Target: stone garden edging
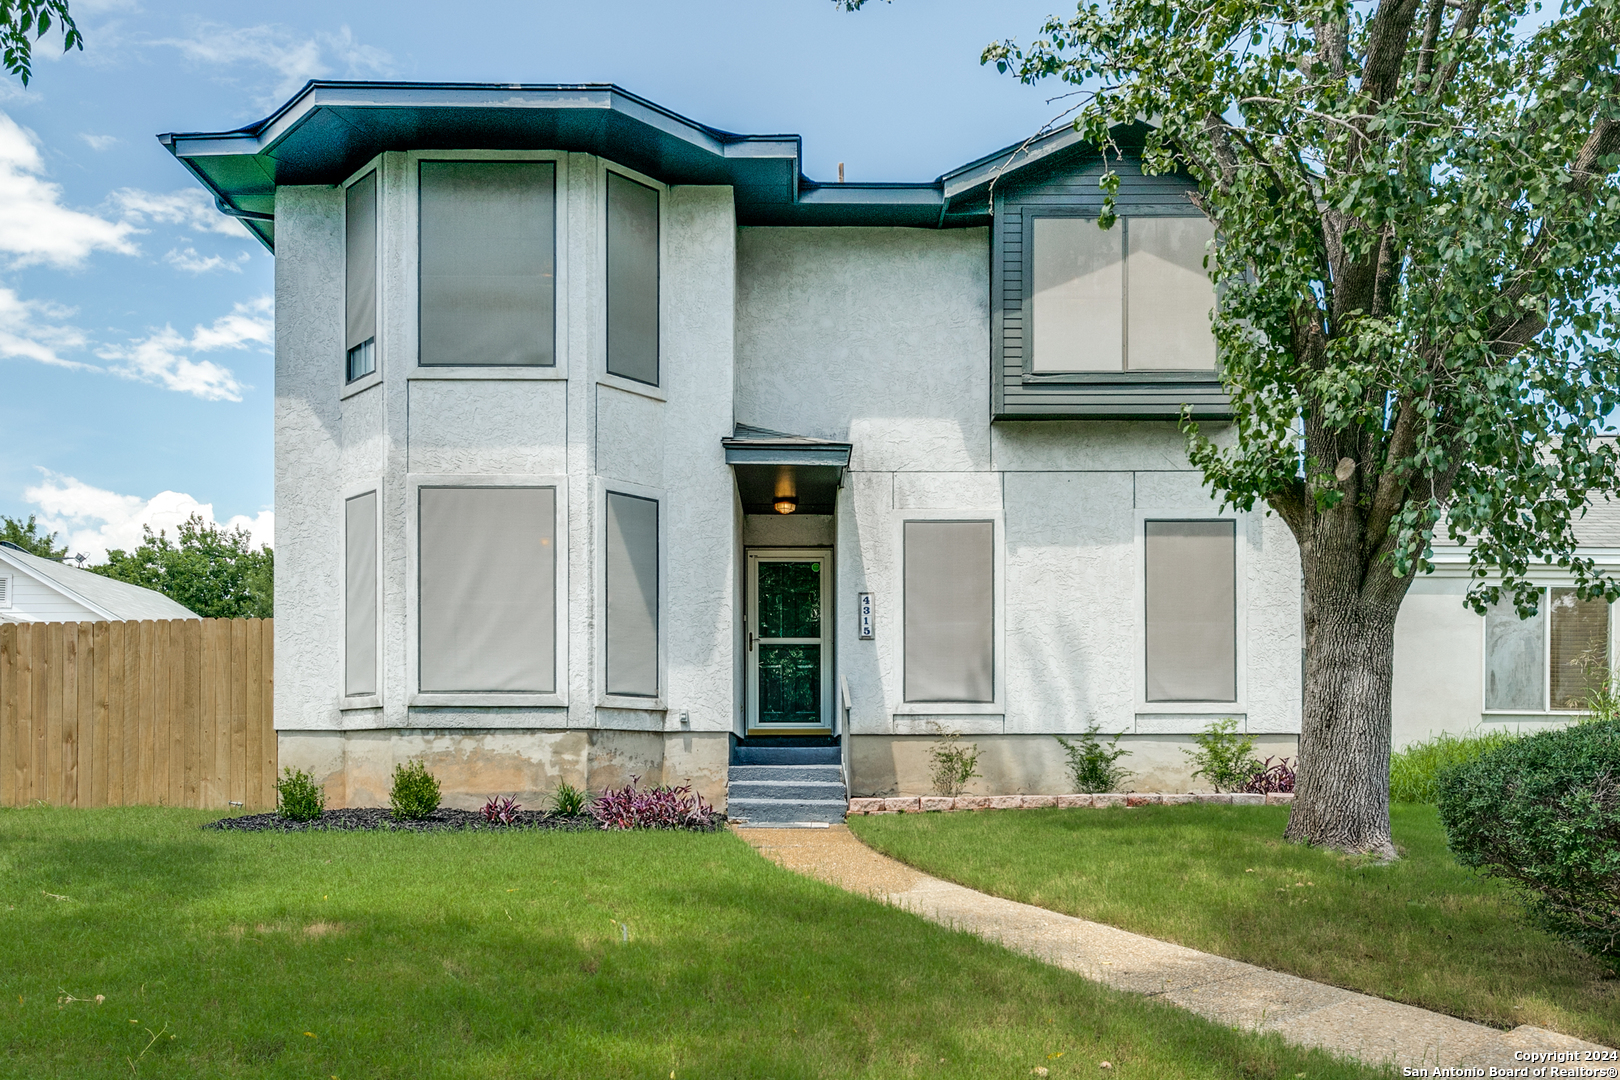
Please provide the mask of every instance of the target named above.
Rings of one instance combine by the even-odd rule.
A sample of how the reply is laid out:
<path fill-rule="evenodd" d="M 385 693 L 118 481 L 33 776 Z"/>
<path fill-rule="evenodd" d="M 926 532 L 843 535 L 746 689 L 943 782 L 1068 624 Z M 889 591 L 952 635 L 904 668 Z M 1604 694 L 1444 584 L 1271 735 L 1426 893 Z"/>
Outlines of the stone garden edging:
<path fill-rule="evenodd" d="M 1130 808 L 1155 805 L 1213 804 L 1224 805 L 1288 805 L 1295 799 L 1293 793 L 1130 793 L 1045 795 L 869 797 L 849 799 L 848 815 L 862 815 L 977 810 L 1053 808 Z"/>

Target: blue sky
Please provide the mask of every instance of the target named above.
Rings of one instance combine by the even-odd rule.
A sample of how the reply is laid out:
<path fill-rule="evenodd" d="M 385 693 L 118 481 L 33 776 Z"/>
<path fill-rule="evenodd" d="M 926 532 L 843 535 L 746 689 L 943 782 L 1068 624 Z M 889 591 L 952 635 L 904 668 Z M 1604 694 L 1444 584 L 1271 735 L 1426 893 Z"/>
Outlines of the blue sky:
<path fill-rule="evenodd" d="M 825 0 L 629 0 L 461 4 L 320 2 L 140 4 L 137 0 L 80 0 L 71 6 L 87 41 L 84 51 L 61 56 L 48 41 L 38 49 L 31 86 L 0 87 L 0 514 L 36 515 L 95 560 L 107 548 L 137 544 L 143 522 L 169 528 L 194 510 L 272 539 L 273 258 L 235 223 L 222 217 L 154 137 L 158 132 L 231 129 L 264 117 L 310 78 L 616 83 L 701 122 L 737 132 L 801 134 L 809 176 L 831 180 L 842 160 L 848 180 L 925 180 L 1033 132 L 1057 110 L 1045 100 L 1055 89 L 1031 89 L 977 65 L 981 47 L 1000 36 L 1031 37 L 1062 0 L 897 0 L 848 15 Z"/>

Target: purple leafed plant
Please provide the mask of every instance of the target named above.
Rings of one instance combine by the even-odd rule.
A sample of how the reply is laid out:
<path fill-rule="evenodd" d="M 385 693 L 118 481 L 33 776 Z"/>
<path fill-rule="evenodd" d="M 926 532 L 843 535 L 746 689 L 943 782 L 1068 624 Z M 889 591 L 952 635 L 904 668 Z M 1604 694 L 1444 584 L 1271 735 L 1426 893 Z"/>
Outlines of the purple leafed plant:
<path fill-rule="evenodd" d="M 491 796 L 482 809 L 485 820 L 493 824 L 510 825 L 517 821 L 521 806 L 512 797 L 497 797 Z"/>
<path fill-rule="evenodd" d="M 1294 793 L 1298 759 L 1293 759 L 1292 764 L 1287 756 L 1277 759 L 1268 756 L 1262 768 L 1251 777 L 1243 788 L 1244 792 L 1265 794 L 1274 793 Z"/>
<path fill-rule="evenodd" d="M 690 785 L 675 787 L 661 785 L 649 788 L 638 788 L 639 776 L 632 776 L 630 784 L 620 789 L 605 789 L 591 805 L 589 812 L 603 830 L 643 828 L 710 831 L 719 827 L 724 817 L 706 803 L 700 795 L 692 793 Z"/>

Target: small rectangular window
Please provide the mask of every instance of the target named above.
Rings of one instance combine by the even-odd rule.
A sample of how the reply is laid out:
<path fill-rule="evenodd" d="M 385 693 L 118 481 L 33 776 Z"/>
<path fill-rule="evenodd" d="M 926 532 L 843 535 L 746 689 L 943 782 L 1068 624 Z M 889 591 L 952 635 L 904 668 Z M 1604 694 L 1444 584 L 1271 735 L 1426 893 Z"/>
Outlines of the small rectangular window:
<path fill-rule="evenodd" d="M 1208 242 L 1214 235 L 1212 223 L 1202 217 L 1134 217 L 1125 222 L 1128 255 L 1126 264 L 1127 296 L 1126 366 L 1130 370 L 1213 370 L 1217 357 L 1210 319 L 1216 296 L 1203 264 Z"/>
<path fill-rule="evenodd" d="M 653 386 L 659 385 L 659 193 L 654 189 L 609 171 L 607 181 L 607 372 Z"/>
<path fill-rule="evenodd" d="M 346 379 L 351 382 L 376 370 L 375 342 L 376 332 L 377 255 L 377 175 L 374 170 L 350 185 L 345 195 L 346 357 Z"/>
<path fill-rule="evenodd" d="M 1145 523 L 1146 661 L 1146 699 L 1150 701 L 1236 701 L 1236 613 L 1235 522 L 1234 521 L 1150 521 Z"/>
<path fill-rule="evenodd" d="M 1031 319 L 1032 327 L 1032 370 L 1037 373 L 1120 371 L 1123 365 L 1123 229 L 1100 230 L 1095 218 L 1067 217 L 1034 217 L 1033 226 Z"/>
<path fill-rule="evenodd" d="M 994 524 L 988 521 L 912 521 L 904 523 L 904 693 L 906 701 L 987 702 L 994 701 Z"/>
<path fill-rule="evenodd" d="M 607 693 L 654 697 L 659 691 L 658 519 L 659 507 L 655 500 L 616 493 L 607 494 L 606 569 L 606 687 Z"/>
<path fill-rule="evenodd" d="M 377 493 L 373 491 L 345 500 L 345 577 L 345 695 L 374 695 L 377 691 L 377 658 L 376 645 L 377 623 Z"/>
<path fill-rule="evenodd" d="M 469 162 L 436 161 L 419 164 L 420 240 L 420 365 L 551 366 L 555 364 L 555 166 L 549 162 Z"/>
<path fill-rule="evenodd" d="M 1589 695 L 1597 688 L 1610 669 L 1609 603 L 1601 599 L 1580 600 L 1574 589 L 1551 589 L 1549 659 L 1550 708 L 1557 710 L 1577 710 L 1586 708 Z"/>
<path fill-rule="evenodd" d="M 1545 708 L 1546 626 L 1546 604 L 1540 604 L 1535 615 L 1527 619 L 1519 618 L 1512 599 L 1504 598 L 1489 609 L 1486 615 L 1486 673 L 1485 706 L 1487 710 L 1514 711 L 1540 711 Z"/>
<path fill-rule="evenodd" d="M 419 493 L 419 651 L 420 688 L 425 692 L 555 692 L 555 489 L 548 487 L 422 487 Z"/>

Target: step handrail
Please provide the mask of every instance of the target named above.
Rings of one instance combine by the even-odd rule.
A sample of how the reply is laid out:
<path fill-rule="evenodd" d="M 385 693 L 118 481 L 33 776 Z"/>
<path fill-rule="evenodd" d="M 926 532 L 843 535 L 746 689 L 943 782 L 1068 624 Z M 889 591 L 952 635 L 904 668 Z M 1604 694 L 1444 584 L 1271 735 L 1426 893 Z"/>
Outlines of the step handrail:
<path fill-rule="evenodd" d="M 844 785 L 846 800 L 851 795 L 850 772 L 850 747 L 851 735 L 849 729 L 849 719 L 852 707 L 851 698 L 846 676 L 841 673 L 839 677 L 842 703 L 841 716 L 843 721 L 839 726 L 839 740 L 841 773 Z"/>

